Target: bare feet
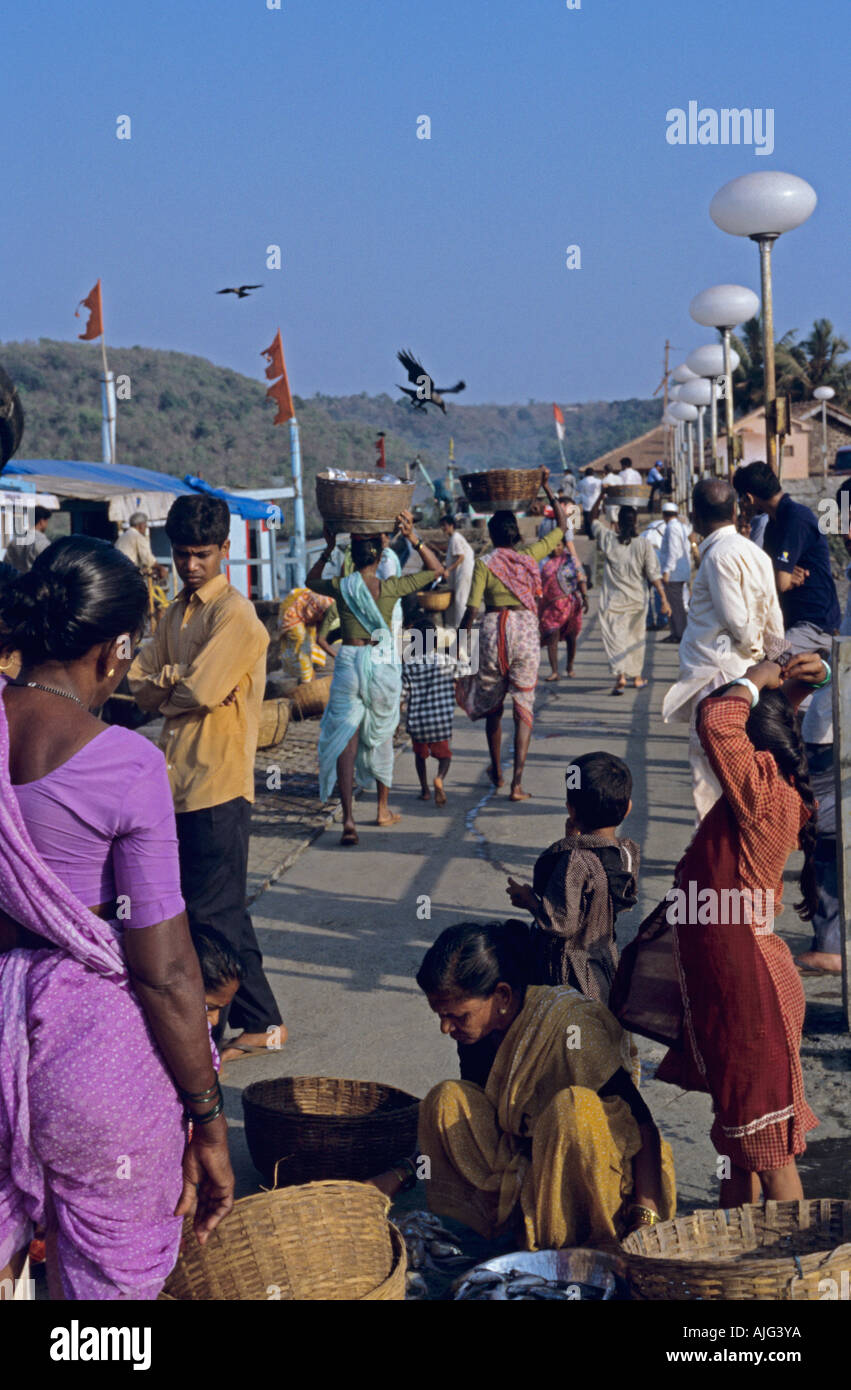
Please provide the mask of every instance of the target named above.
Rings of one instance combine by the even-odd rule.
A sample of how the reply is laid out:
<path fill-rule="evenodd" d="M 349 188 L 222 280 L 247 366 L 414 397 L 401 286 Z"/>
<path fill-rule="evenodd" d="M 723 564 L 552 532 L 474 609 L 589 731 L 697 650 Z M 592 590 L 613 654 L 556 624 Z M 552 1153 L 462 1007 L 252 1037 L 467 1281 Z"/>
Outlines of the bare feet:
<path fill-rule="evenodd" d="M 426 787 L 424 787 L 421 792 L 419 800 L 428 801 L 431 799 L 431 794 L 430 790 Z"/>
<path fill-rule="evenodd" d="M 435 802 L 436 806 L 445 806 L 447 800 L 442 781 L 440 777 L 436 776 L 434 780 Z"/>
<path fill-rule="evenodd" d="M 575 672 L 572 666 L 566 670 L 566 674 L 568 678 L 575 678 Z"/>
<path fill-rule="evenodd" d="M 795 964 L 802 975 L 842 975 L 842 960 L 839 954 L 811 951 L 795 957 Z"/>
<path fill-rule="evenodd" d="M 634 689 L 641 689 L 647 685 L 647 681 L 642 677 L 635 677 L 634 680 Z"/>
<path fill-rule="evenodd" d="M 500 788 L 505 784 L 500 770 L 492 766 L 487 769 L 487 774 L 492 783 L 496 788 Z"/>
<path fill-rule="evenodd" d="M 267 1033 L 244 1033 L 226 1042 L 220 1052 L 221 1065 L 252 1055 L 259 1055 L 278 1050 L 287 1040 L 288 1032 L 284 1024 L 279 1024 L 274 1030 Z"/>
<path fill-rule="evenodd" d="M 523 801 L 531 798 L 531 794 L 524 792 L 520 784 L 512 784 L 509 800 L 514 801 Z"/>
<path fill-rule="evenodd" d="M 401 814 L 387 810 L 377 816 L 375 824 L 381 827 L 387 827 L 397 823 L 402 819 Z"/>
<path fill-rule="evenodd" d="M 544 679 L 546 683 L 553 682 L 557 682 L 560 678 L 558 672 L 554 672 Z"/>

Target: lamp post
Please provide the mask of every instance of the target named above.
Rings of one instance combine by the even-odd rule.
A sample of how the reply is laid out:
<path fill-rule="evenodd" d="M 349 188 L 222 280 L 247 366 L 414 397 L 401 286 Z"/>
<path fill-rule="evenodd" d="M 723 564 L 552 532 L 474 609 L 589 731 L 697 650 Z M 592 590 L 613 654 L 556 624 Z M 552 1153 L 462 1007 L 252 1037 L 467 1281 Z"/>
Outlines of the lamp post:
<path fill-rule="evenodd" d="M 717 401 L 720 389 L 718 385 L 719 380 L 724 378 L 726 366 L 726 354 L 722 344 L 714 343 L 697 348 L 687 359 L 687 365 L 700 378 L 708 379 L 710 386 L 709 402 L 711 407 L 710 415 L 711 433 L 711 470 L 714 475 L 717 471 Z M 739 364 L 739 356 L 731 350 L 729 358 L 731 374 Z M 683 400 L 689 400 L 689 396 L 684 396 Z"/>
<path fill-rule="evenodd" d="M 777 425 L 772 284 L 772 246 L 780 235 L 799 226 L 809 218 L 816 206 L 817 196 L 812 186 L 798 176 L 775 171 L 766 171 L 744 175 L 727 183 L 715 194 L 710 205 L 710 215 L 718 227 L 732 235 L 748 237 L 758 244 L 760 256 L 764 371 L 766 458 L 771 467 L 777 472 Z"/>
<path fill-rule="evenodd" d="M 818 387 L 813 392 L 813 397 L 821 403 L 822 434 L 822 464 L 823 478 L 827 479 L 827 434 L 826 405 L 828 401 L 834 397 L 835 393 L 834 389 L 829 387 Z"/>
<path fill-rule="evenodd" d="M 686 432 L 686 444 L 680 463 L 680 475 L 678 492 L 689 508 L 691 507 L 691 500 L 693 464 L 693 421 L 700 418 L 697 408 L 681 399 L 681 392 L 678 397 L 668 408 L 668 413 L 681 424 L 681 428 Z"/>
<path fill-rule="evenodd" d="M 698 471 L 702 474 L 705 465 L 704 420 L 705 408 L 711 403 L 713 395 L 713 383 L 708 379 L 695 376 L 683 384 L 678 403 L 688 404 L 697 407 L 698 414 L 697 425 L 698 447 Z"/>
<path fill-rule="evenodd" d="M 733 472 L 736 456 L 736 440 L 734 434 L 733 366 L 730 336 L 733 327 L 754 317 L 759 307 L 758 297 L 746 287 L 729 284 L 712 286 L 695 297 L 690 306 L 690 315 L 697 322 L 706 327 L 715 327 L 721 331 L 723 339 L 725 390 L 725 423 L 727 450 L 724 472 L 727 477 Z"/>

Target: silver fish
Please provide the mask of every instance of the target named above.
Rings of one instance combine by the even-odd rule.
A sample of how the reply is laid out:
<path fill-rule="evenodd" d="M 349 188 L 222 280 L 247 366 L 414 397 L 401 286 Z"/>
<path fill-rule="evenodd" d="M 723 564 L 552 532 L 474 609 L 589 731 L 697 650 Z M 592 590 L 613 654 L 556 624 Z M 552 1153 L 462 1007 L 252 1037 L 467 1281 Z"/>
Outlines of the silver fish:
<path fill-rule="evenodd" d="M 406 1240 L 406 1244 L 408 1255 L 408 1264 L 411 1269 L 418 1270 L 424 1267 L 427 1262 L 427 1255 L 425 1243 L 422 1238 L 415 1236 Z"/>
<path fill-rule="evenodd" d="M 423 1299 L 427 1299 L 429 1295 L 428 1286 L 424 1278 L 420 1273 L 413 1271 L 409 1271 L 406 1276 L 406 1297 L 412 1300 Z"/>
<path fill-rule="evenodd" d="M 429 1252 L 435 1259 L 464 1258 L 463 1253 L 460 1247 L 450 1241 L 443 1241 L 439 1239 L 434 1239 L 429 1242 L 428 1248 Z"/>

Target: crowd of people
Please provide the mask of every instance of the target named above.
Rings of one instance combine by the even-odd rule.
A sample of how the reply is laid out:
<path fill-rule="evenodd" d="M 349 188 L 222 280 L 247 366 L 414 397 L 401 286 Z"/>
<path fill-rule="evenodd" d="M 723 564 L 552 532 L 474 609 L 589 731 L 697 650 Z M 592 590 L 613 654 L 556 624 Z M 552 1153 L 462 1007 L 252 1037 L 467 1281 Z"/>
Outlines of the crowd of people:
<path fill-rule="evenodd" d="M 376 825 L 390 827 L 395 735 L 403 703 L 422 797 L 444 806 L 456 711 L 485 722 L 490 783 L 502 787 L 502 719 L 510 697 L 515 732 L 509 798 L 522 803 L 542 649 L 557 681 L 562 640 L 571 678 L 591 580 L 577 555 L 571 517 L 580 513 L 600 561 L 598 624 L 616 695 L 642 688 L 647 631 L 654 614 L 669 621 L 681 670 L 664 703 L 664 718 L 688 724 L 697 826 L 667 894 L 619 959 L 615 920 L 637 903 L 640 847 L 620 832 L 631 810 L 632 771 L 605 750 L 578 756 L 566 771 L 566 835 L 538 854 L 530 885 L 508 879 L 506 897 L 523 919 L 459 923 L 443 932 L 424 957 L 416 981 L 459 1053 L 460 1080 L 441 1081 L 422 1102 L 418 1150 L 430 1160 L 429 1205 L 489 1237 L 512 1229 L 529 1249 L 598 1242 L 671 1217 L 677 1209 L 672 1154 L 641 1094 L 633 1030 L 669 1043 L 659 1078 L 712 1095 L 714 1146 L 729 1162 L 721 1203 L 803 1196 L 796 1161 L 816 1120 L 805 1099 L 799 1055 L 804 1003 L 800 972 L 840 972 L 828 648 L 841 620 L 825 536 L 762 463 L 697 483 L 688 520 L 670 500 L 641 535 L 635 506 L 606 504 L 614 488 L 635 487 L 628 458 L 617 474 L 579 479 L 574 507 L 543 482 L 551 513 L 525 544 L 514 512 L 496 511 L 487 524 L 492 549 L 477 558 L 452 515 L 442 521 L 445 555 L 425 544 L 405 511 L 393 535 L 353 536 L 344 548 L 332 532 L 304 584 L 282 604 L 281 632 L 308 681 L 316 661 L 334 660 L 318 749 L 320 796 L 341 796 L 343 847 L 357 846 L 354 789 L 376 788 Z M 218 1067 L 283 1044 L 287 1035 L 245 902 L 250 815 L 269 635 L 251 603 L 226 580 L 230 513 L 218 497 L 180 496 L 165 524 L 181 589 L 147 637 L 153 557 L 138 516 L 119 545 L 77 535 L 37 543 L 0 585 L 0 1278 L 19 1280 L 33 1237 L 45 1240 L 51 1296 L 75 1299 L 155 1298 L 174 1264 L 186 1214 L 202 1243 L 231 1208 L 234 1192 Z M 779 908 L 785 865 L 796 848 L 804 851 L 799 912 L 814 928 L 813 949 L 795 963 L 763 910 L 735 920 L 671 912 L 671 901 L 714 902 L 731 893 Z M 97 713 L 124 679 L 141 710 L 162 717 L 161 751 L 139 734 L 104 722 Z M 438 580 L 452 588 L 443 622 L 409 604 Z M 392 1197 L 414 1177 L 410 1160 L 373 1180 Z M 760 540 L 742 534 L 736 506 Z"/>

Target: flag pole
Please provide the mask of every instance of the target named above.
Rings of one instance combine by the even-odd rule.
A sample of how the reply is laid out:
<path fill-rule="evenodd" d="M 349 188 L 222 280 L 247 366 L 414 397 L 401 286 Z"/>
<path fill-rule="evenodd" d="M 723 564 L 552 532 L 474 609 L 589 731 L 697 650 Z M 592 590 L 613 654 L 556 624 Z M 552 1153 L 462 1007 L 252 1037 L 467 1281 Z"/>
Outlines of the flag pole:
<path fill-rule="evenodd" d="M 299 428 L 296 416 L 291 416 L 290 423 L 291 464 L 294 494 L 294 528 L 291 547 L 291 552 L 294 560 L 295 580 L 295 587 L 303 587 L 306 579 L 306 533 L 302 478 Z"/>
<path fill-rule="evenodd" d="M 103 423 L 102 428 L 102 454 L 104 463 L 116 464 L 116 431 L 114 381 L 108 366 L 104 329 L 101 336 L 102 361 L 103 365 L 102 396 Z M 101 318 L 103 326 L 102 299 L 101 300 Z"/>

